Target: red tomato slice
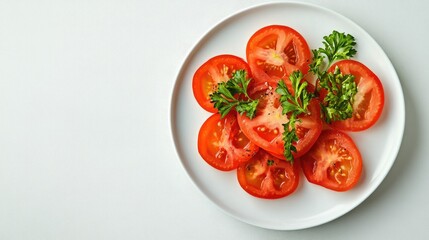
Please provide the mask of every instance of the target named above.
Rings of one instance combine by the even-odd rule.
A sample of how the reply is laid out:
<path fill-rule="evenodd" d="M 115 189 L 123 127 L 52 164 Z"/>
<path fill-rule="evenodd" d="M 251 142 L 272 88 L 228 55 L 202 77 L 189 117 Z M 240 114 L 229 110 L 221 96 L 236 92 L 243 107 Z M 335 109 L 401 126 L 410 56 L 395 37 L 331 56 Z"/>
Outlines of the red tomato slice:
<path fill-rule="evenodd" d="M 363 64 L 354 60 L 342 60 L 330 67 L 329 71 L 333 72 L 336 66 L 338 66 L 343 74 L 351 74 L 355 76 L 355 82 L 356 82 L 358 91 L 354 98 L 353 110 L 353 114 L 352 118 L 340 121 L 336 121 L 331 124 L 333 128 L 345 131 L 360 131 L 368 129 L 375 124 L 381 115 L 384 104 L 384 92 L 382 84 L 378 77 L 367 67 Z"/>
<path fill-rule="evenodd" d="M 295 191 L 299 182 L 299 165 L 298 161 L 293 164 L 277 158 L 260 149 L 259 152 L 248 161 L 240 165 L 237 170 L 237 176 L 240 186 L 247 192 L 255 197 L 271 199 L 280 198 L 289 195 Z"/>
<path fill-rule="evenodd" d="M 243 69 L 247 72 L 249 78 L 251 78 L 251 74 L 250 69 L 247 63 L 242 59 L 236 56 L 230 55 L 219 55 L 210 59 L 200 66 L 195 73 L 193 77 L 192 87 L 194 95 L 197 101 L 201 107 L 208 111 L 213 113 L 217 112 L 210 100 L 210 94 L 217 90 L 218 83 L 227 81 L 231 78 L 233 73 L 238 70 Z"/>
<path fill-rule="evenodd" d="M 357 184 L 360 178 L 362 170 L 362 160 L 361 155 L 353 140 L 346 134 L 337 130 L 324 130 L 314 145 L 300 160 L 304 174 L 309 182 L 316 184 L 335 191 L 347 191 Z"/>
<path fill-rule="evenodd" d="M 237 121 L 235 112 L 231 112 L 222 119 L 220 113 L 215 113 L 205 121 L 200 129 L 198 137 L 198 150 L 203 159 L 209 164 L 215 168 L 220 170 L 227 171 L 237 168 L 239 164 L 248 160 L 258 151 L 259 147 L 250 141 L 243 133 L 240 129 Z"/>
<path fill-rule="evenodd" d="M 310 48 L 307 43 L 300 33 L 290 27 L 278 25 L 271 25 L 261 29 L 252 35 L 247 44 L 246 52 L 247 62 L 249 63 L 254 79 L 261 82 L 270 81 L 277 81 L 280 79 L 288 79 L 288 76 L 294 71 L 299 70 L 304 74 L 308 73 L 311 56 Z"/>
<path fill-rule="evenodd" d="M 261 99 L 257 108 L 255 117 L 251 119 L 244 115 L 237 115 L 238 120 L 240 127 L 246 136 L 253 142 L 260 147 L 278 157 L 283 157 L 284 151 L 284 146 L 283 135 L 284 129 L 283 124 L 289 121 L 288 117 L 282 114 L 282 108 L 279 100 L 280 96 L 275 91 L 274 83 L 259 84 L 248 92 L 253 99 Z M 296 131 L 299 139 L 295 145 L 297 152 L 292 152 L 295 158 L 299 157 L 309 150 L 317 139 L 322 129 L 322 121 L 320 115 L 320 106 L 318 100 L 312 99 L 308 107 L 310 115 L 299 115 L 296 124 Z"/>

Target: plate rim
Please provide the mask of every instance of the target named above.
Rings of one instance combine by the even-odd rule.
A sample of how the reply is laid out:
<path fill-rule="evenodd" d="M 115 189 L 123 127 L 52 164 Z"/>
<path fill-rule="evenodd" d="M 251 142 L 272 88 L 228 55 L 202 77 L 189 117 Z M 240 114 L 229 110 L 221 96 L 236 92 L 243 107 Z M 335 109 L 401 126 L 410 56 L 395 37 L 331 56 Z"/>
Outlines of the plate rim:
<path fill-rule="evenodd" d="M 381 184 L 389 173 L 397 159 L 402 145 L 405 130 L 406 114 L 404 94 L 400 79 L 394 66 L 390 59 L 383 49 L 373 37 L 364 29 L 352 20 L 341 14 L 333 10 L 317 4 L 293 1 L 286 1 L 282 2 L 268 2 L 249 6 L 229 14 L 210 27 L 204 34 L 200 36 L 187 53 L 179 66 L 179 70 L 176 75 L 170 97 L 170 107 L 169 118 L 171 139 L 178 157 L 182 166 L 185 170 L 187 176 L 205 198 L 223 212 L 228 215 L 236 219 L 251 225 L 267 229 L 280 230 L 299 230 L 318 226 L 332 221 L 341 217 L 354 209 L 365 201 L 368 197 L 372 195 Z M 269 7 L 275 5 L 293 5 L 315 9 L 322 11 L 341 19 L 354 27 L 363 33 L 374 42 L 376 47 L 378 47 L 385 57 L 389 66 L 393 70 L 395 78 L 392 81 L 399 85 L 401 95 L 398 102 L 399 106 L 394 107 L 399 108 L 401 113 L 401 119 L 398 120 L 401 127 L 399 134 L 398 132 L 399 139 L 393 147 L 394 151 L 392 153 L 393 158 L 379 176 L 380 180 L 376 181 L 369 189 L 352 204 L 350 208 L 336 215 L 330 217 L 321 221 L 312 221 L 312 223 L 304 226 L 292 227 L 279 227 L 281 224 L 276 227 L 259 222 L 251 221 L 238 216 L 229 211 L 220 203 L 213 200 L 202 188 L 195 180 L 193 175 L 184 162 L 184 158 L 178 139 L 178 133 L 174 121 L 177 110 L 175 106 L 174 100 L 177 99 L 179 86 L 185 81 L 181 77 L 185 74 L 186 67 L 191 60 L 193 56 L 209 37 L 221 28 L 225 24 L 242 15 L 259 8 Z"/>

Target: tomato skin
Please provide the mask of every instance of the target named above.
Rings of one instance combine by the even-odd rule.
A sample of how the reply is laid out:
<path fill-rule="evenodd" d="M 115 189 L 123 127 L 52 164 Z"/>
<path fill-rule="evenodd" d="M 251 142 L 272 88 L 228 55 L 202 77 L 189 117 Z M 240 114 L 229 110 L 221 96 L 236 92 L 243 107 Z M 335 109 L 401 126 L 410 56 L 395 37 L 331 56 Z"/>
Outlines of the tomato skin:
<path fill-rule="evenodd" d="M 227 54 L 223 54 L 211 58 L 204 63 L 198 68 L 194 74 L 192 84 L 193 93 L 195 98 L 200 106 L 207 111 L 213 113 L 217 112 L 210 100 L 210 94 L 217 90 L 217 84 L 221 82 L 225 82 L 231 78 L 233 73 L 238 70 L 243 69 L 247 72 L 248 78 L 252 77 L 251 73 L 250 68 L 246 62 L 242 58 L 232 55 Z"/>
<path fill-rule="evenodd" d="M 332 73 L 337 65 L 339 67 L 342 74 L 351 74 L 355 76 L 355 82 L 356 82 L 358 91 L 354 98 L 353 111 L 353 117 L 345 120 L 331 122 L 331 127 L 344 131 L 362 131 L 368 129 L 376 123 L 380 117 L 384 106 L 384 101 L 385 101 L 383 85 L 377 76 L 365 65 L 355 60 L 342 60 L 332 65 L 328 71 Z"/>
<path fill-rule="evenodd" d="M 323 131 L 317 141 L 310 150 L 300 159 L 303 171 L 305 176 L 309 182 L 316 184 L 335 191 L 346 191 L 352 189 L 359 181 L 362 171 L 363 164 L 361 155 L 356 145 L 350 136 L 340 131 L 332 129 Z"/>
<path fill-rule="evenodd" d="M 294 71 L 299 70 L 305 75 L 309 69 L 309 65 L 312 55 L 309 47 L 306 41 L 300 33 L 290 27 L 281 25 L 271 25 L 262 28 L 255 32 L 250 38 L 247 44 L 246 51 L 246 57 L 255 80 L 260 82 L 271 81 L 277 82 L 280 79 L 288 79 L 288 76 Z"/>
<path fill-rule="evenodd" d="M 198 136 L 198 150 L 201 156 L 208 164 L 217 169 L 224 171 L 229 171 L 237 168 L 239 164 L 248 160 L 258 151 L 259 147 L 253 143 L 249 141 L 247 137 L 242 132 L 239 127 L 236 117 L 235 112 L 231 112 L 222 119 L 220 114 L 216 113 L 211 116 L 205 121 L 200 129 Z"/>
<path fill-rule="evenodd" d="M 246 192 L 256 197 L 261 198 L 272 199 L 281 198 L 289 195 L 296 190 L 299 182 L 299 178 L 300 166 L 298 162 L 292 164 L 271 155 L 264 150 L 260 149 L 250 160 L 241 164 L 240 165 L 237 170 L 237 178 L 240 185 Z"/>
<path fill-rule="evenodd" d="M 248 92 L 252 98 L 259 98 L 259 104 L 257 108 L 255 117 L 251 119 L 244 115 L 237 115 L 237 117 L 240 127 L 246 136 L 253 142 L 261 148 L 269 152 L 273 155 L 284 159 L 284 146 L 283 135 L 284 129 L 283 124 L 289 121 L 287 116 L 282 114 L 282 108 L 279 100 L 280 96 L 275 91 L 276 85 L 273 83 L 261 83 Z M 298 158 L 308 151 L 317 139 L 322 130 L 322 125 L 320 105 L 318 99 L 312 99 L 308 107 L 310 114 L 306 115 L 302 114 L 297 117 L 296 126 L 297 133 L 299 140 L 294 145 L 298 152 L 292 152 L 294 158 Z"/>

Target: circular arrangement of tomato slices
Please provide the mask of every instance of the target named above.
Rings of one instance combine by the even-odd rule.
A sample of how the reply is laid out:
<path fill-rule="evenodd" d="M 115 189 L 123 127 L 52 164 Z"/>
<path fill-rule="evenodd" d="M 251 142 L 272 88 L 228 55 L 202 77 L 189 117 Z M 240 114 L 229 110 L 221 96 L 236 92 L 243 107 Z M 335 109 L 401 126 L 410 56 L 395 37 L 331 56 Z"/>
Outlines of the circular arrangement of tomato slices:
<path fill-rule="evenodd" d="M 224 171 L 236 171 L 238 183 L 250 195 L 261 198 L 273 199 L 288 196 L 297 189 L 301 168 L 308 182 L 336 191 L 348 191 L 359 183 L 363 166 L 363 161 L 358 148 L 351 137 L 347 135 L 346 131 L 363 131 L 374 125 L 380 117 L 384 104 L 383 86 L 377 76 L 364 64 L 354 60 L 343 60 L 335 62 L 327 71 L 332 73 L 338 65 L 342 74 L 353 74 L 357 89 L 353 104 L 353 114 L 351 118 L 335 121 L 329 124 L 323 122 L 323 112 L 320 106 L 324 104 L 323 97 L 314 97 L 308 102 L 307 112 L 297 115 L 295 127 L 297 139 L 292 146 L 296 149 L 292 153 L 294 162 L 285 159 L 284 125 L 290 120 L 290 116 L 283 113 L 280 97 L 276 90 L 279 81 L 283 81 L 289 90 L 294 94 L 289 76 L 296 70 L 304 74 L 303 82 L 309 70 L 312 54 L 306 40 L 295 30 L 286 26 L 272 25 L 261 28 L 250 37 L 246 49 L 246 61 L 236 55 L 219 55 L 208 60 L 197 69 L 193 77 L 192 86 L 195 99 L 202 108 L 213 113 L 201 126 L 198 136 L 198 152 L 207 163 L 216 169 Z M 254 117 L 250 117 L 232 110 L 223 117 L 214 106 L 211 95 L 218 90 L 218 84 L 229 80 L 237 70 L 244 70 L 252 80 L 247 89 L 247 98 L 259 100 Z M 307 88 L 312 92 L 316 89 L 311 83 Z"/>

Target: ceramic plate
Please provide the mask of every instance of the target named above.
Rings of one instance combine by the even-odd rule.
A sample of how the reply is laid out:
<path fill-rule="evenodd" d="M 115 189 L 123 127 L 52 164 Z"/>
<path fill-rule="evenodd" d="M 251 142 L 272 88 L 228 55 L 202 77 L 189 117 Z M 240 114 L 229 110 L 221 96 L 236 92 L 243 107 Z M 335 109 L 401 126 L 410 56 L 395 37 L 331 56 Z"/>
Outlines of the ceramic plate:
<path fill-rule="evenodd" d="M 192 180 L 207 198 L 228 214 L 247 223 L 265 228 L 289 230 L 306 228 L 322 224 L 337 218 L 348 212 L 364 201 L 380 184 L 386 176 L 395 160 L 401 144 L 404 128 L 405 116 L 403 92 L 397 74 L 389 59 L 374 39 L 363 29 L 349 19 L 330 10 L 313 5 L 289 2 L 266 4 L 246 9 L 227 18 L 208 31 L 189 53 L 178 74 L 171 100 L 171 125 L 174 144 L 184 168 Z M 197 137 L 200 126 L 211 114 L 203 110 L 195 101 L 192 91 L 192 77 L 197 68 L 208 59 L 218 54 L 232 54 L 245 58 L 245 49 L 247 41 L 253 33 L 262 27 L 273 24 L 288 25 L 303 34 L 311 49 L 322 47 L 322 37 L 329 34 L 334 30 L 351 34 L 356 38 L 357 43 L 356 48 L 358 52 L 354 59 L 361 61 L 378 75 L 383 84 L 385 93 L 385 106 L 381 117 L 375 126 L 363 132 L 350 134 L 361 151 L 364 163 L 364 171 L 359 184 L 350 191 L 339 193 L 309 183 L 302 174 L 300 185 L 293 195 L 277 200 L 266 200 L 253 197 L 241 189 L 236 179 L 236 171 L 222 172 L 212 168 L 201 158 L 197 150 Z"/>

